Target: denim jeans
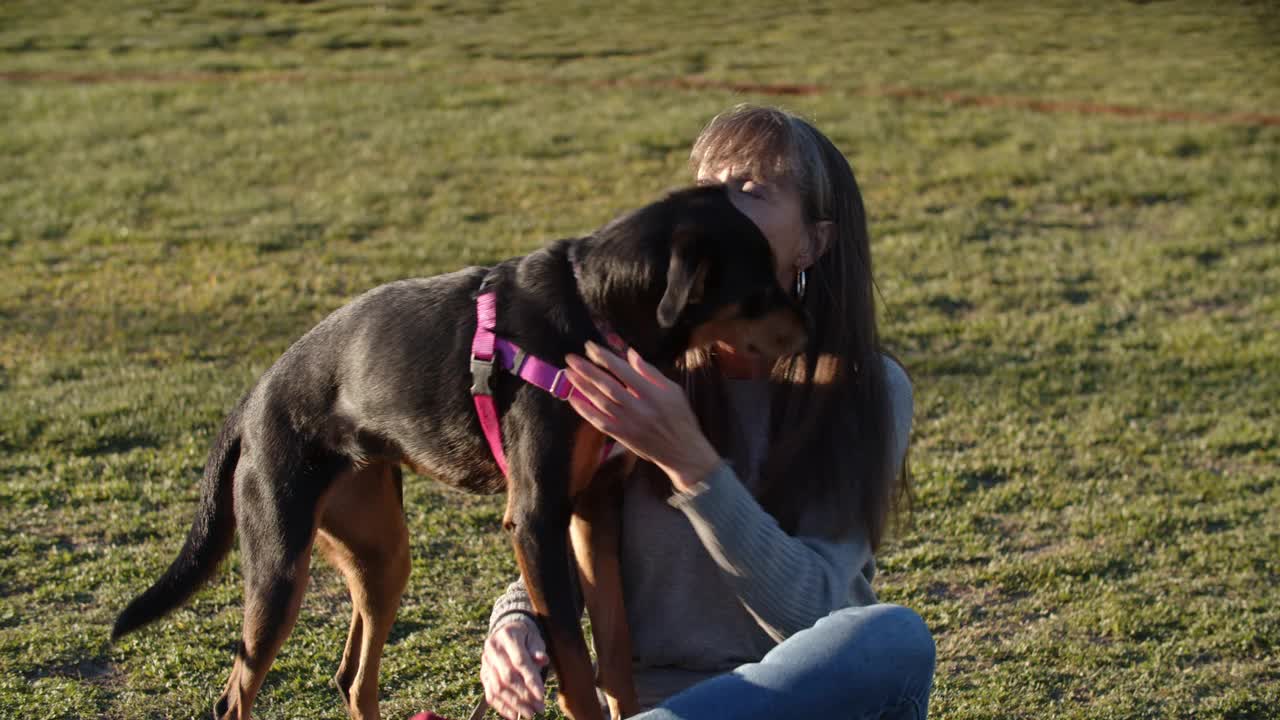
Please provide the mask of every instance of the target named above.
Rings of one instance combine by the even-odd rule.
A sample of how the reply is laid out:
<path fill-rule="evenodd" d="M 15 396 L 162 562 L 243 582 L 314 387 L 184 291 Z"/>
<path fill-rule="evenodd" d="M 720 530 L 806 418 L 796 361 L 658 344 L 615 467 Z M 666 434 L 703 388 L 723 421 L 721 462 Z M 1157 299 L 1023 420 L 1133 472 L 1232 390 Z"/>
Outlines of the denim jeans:
<path fill-rule="evenodd" d="M 671 697 L 653 709 L 631 717 L 635 720 L 737 720 L 766 719 L 917 720 L 925 718 L 935 665 L 935 643 L 920 615 L 905 607 L 881 604 L 837 610 L 782 642 L 757 663 L 744 664 L 733 671 L 699 683 Z"/>

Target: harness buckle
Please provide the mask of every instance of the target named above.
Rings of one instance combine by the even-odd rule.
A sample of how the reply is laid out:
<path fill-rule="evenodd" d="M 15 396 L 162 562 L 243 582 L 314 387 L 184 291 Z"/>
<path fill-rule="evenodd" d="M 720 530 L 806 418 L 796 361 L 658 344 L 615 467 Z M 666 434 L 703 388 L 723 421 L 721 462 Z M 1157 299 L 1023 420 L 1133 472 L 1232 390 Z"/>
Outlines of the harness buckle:
<path fill-rule="evenodd" d="M 572 391 L 572 385 L 568 385 L 568 383 L 564 369 L 558 369 L 553 378 L 548 390 L 552 396 L 562 401 L 567 402 L 568 398 Z M 568 390 L 562 397 L 557 391 L 557 388 L 563 380 L 567 384 Z"/>
<path fill-rule="evenodd" d="M 492 379 L 494 364 L 494 358 L 484 359 L 479 358 L 473 353 L 470 359 L 470 368 L 473 379 L 473 383 L 470 389 L 471 395 L 493 395 Z"/>

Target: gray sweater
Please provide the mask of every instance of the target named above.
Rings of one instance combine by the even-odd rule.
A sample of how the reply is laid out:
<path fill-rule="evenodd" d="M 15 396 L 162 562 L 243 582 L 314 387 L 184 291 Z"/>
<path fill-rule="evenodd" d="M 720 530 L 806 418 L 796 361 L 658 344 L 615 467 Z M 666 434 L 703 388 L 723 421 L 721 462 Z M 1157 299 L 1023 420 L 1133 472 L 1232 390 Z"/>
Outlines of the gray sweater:
<path fill-rule="evenodd" d="M 839 541 L 813 536 L 811 524 L 802 517 L 795 536 L 786 534 L 751 494 L 759 480 L 758 467 L 765 450 L 769 412 L 767 381 L 729 380 L 728 395 L 747 442 L 746 467 L 736 470 L 724 462 L 690 491 L 661 500 L 643 483 L 630 483 L 624 494 L 621 551 L 623 589 L 633 646 L 635 679 L 640 702 L 646 708 L 698 681 L 760 659 L 778 643 L 838 608 L 876 603 L 871 583 L 876 568 L 865 531 Z M 887 378 L 893 418 L 892 451 L 899 467 L 904 456 L 911 424 L 913 393 L 905 371 L 886 358 Z M 494 605 L 489 632 L 508 622 L 531 623 L 533 610 L 522 581 L 517 579 Z"/>

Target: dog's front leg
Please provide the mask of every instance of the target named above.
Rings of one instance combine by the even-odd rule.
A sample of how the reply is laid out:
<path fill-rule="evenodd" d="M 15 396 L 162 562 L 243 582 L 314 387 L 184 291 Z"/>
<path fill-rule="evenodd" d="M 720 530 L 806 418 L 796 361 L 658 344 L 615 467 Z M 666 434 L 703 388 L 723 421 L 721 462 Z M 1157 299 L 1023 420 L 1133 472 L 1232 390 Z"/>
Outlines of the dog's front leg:
<path fill-rule="evenodd" d="M 590 617 L 598 669 L 598 681 L 607 698 L 611 715 L 615 718 L 625 718 L 639 711 L 632 670 L 632 649 L 622 592 L 622 581 L 619 561 L 622 481 L 635 459 L 629 455 L 606 464 L 596 475 L 591 484 L 576 496 L 571 527 L 571 536 L 586 606 Z"/>
<path fill-rule="evenodd" d="M 581 627 L 572 584 L 572 565 L 569 546 L 569 528 L 572 505 L 570 489 L 570 449 L 546 434 L 547 428 L 510 423 L 505 428 L 509 450 L 510 472 L 507 509 L 504 525 L 510 533 L 517 560 L 531 601 L 545 628 L 551 657 L 560 684 L 560 703 L 564 712 L 575 720 L 604 720 L 595 690 L 592 667 Z"/>

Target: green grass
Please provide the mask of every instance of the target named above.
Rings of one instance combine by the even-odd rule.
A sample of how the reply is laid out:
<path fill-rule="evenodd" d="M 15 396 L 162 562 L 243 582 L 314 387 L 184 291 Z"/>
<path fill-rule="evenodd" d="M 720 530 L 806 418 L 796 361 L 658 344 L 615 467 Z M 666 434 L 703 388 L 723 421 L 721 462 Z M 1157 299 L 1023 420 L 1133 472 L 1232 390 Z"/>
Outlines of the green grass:
<path fill-rule="evenodd" d="M 1275 718 L 1280 701 L 1280 292 L 1280 128 L 1257 123 L 1161 121 L 886 97 L 886 87 L 1120 105 L 1168 111 L 1280 114 L 1280 15 L 1266 3 L 1072 3 L 1032 12 L 1020 4 L 904 4 L 795 13 L 778 4 L 643 3 L 606 11 L 591 4 L 151 2 L 5 3 L 0 12 L 0 166 L 0 598 L 0 717 L 201 717 L 223 685 L 240 623 L 238 560 L 188 607 L 113 647 L 106 640 L 114 613 L 168 564 L 188 526 L 203 457 L 225 410 L 292 340 L 345 300 L 380 282 L 493 261 L 590 228 L 685 181 L 687 145 L 710 115 L 738 101 L 780 99 L 714 89 L 680 90 L 661 81 L 686 76 L 735 83 L 819 83 L 824 94 L 780 100 L 817 121 L 852 158 L 869 207 L 887 343 L 912 369 L 917 391 L 913 463 L 919 492 L 914 525 L 896 534 L 881 554 L 880 596 L 920 611 L 939 645 L 935 718 Z M 516 571 L 499 524 L 501 499 L 462 496 L 417 478 L 406 488 L 415 569 L 383 667 L 383 714 L 394 719 L 427 707 L 461 717 L 478 691 L 478 654 L 490 603 Z M 318 561 L 299 625 L 276 664 L 257 708 L 261 718 L 341 718 L 332 676 L 350 612 L 340 578 Z"/>

